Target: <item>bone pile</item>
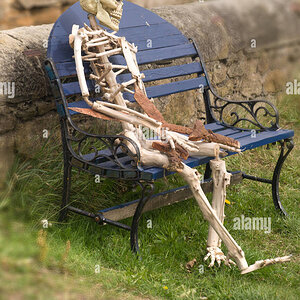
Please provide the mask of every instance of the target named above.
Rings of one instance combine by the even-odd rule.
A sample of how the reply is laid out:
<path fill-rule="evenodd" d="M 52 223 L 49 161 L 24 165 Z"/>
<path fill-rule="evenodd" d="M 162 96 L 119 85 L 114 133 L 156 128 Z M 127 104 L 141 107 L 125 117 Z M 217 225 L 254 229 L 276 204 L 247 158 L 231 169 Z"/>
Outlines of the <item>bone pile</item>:
<path fill-rule="evenodd" d="M 210 266 L 214 265 L 215 261 L 220 265 L 223 260 L 227 266 L 235 262 L 243 274 L 256 270 L 270 264 L 289 261 L 291 256 L 282 257 L 260 261 L 248 267 L 243 251 L 224 226 L 224 205 L 226 197 L 226 188 L 230 183 L 231 174 L 226 171 L 225 162 L 219 158 L 227 155 L 226 151 L 241 152 L 239 142 L 232 139 L 221 136 L 205 129 L 202 122 L 198 120 L 193 129 L 168 123 L 147 96 L 145 87 L 143 83 L 144 74 L 140 73 L 136 58 L 137 48 L 134 44 L 127 42 L 125 38 L 116 36 L 116 32 L 109 33 L 100 27 L 97 23 L 94 15 L 89 15 L 90 26 L 85 24 L 83 29 L 74 24 L 70 38 L 70 44 L 74 49 L 74 54 L 78 78 L 84 101 L 88 104 L 91 109 L 72 108 L 73 110 L 99 118 L 116 120 L 122 123 L 123 130 L 122 134 L 133 140 L 139 146 L 142 166 L 155 166 L 178 172 L 188 183 L 199 206 L 205 218 L 210 224 L 207 246 L 208 253 L 204 259 L 211 258 Z M 210 162 L 213 180 L 213 199 L 211 205 L 201 188 L 200 181 L 201 177 L 198 171 L 187 166 L 183 161 L 190 156 L 204 156 L 215 157 Z M 90 76 L 101 88 L 101 101 L 91 101 L 84 70 L 83 62 L 89 62 L 93 72 Z M 144 113 L 138 112 L 130 108 L 130 102 L 124 99 L 123 92 L 134 94 L 136 102 Z M 146 140 L 143 136 L 142 127 L 148 128 L 162 138 L 158 141 Z M 111 64 L 109 58 L 114 55 L 122 55 L 126 61 L 127 66 Z M 117 83 L 116 77 L 125 71 L 131 73 L 132 79 L 127 82 Z M 228 250 L 227 257 L 221 250 L 221 240 L 225 244 Z M 128 144 L 129 149 L 134 153 L 132 145 Z M 82 57 L 82 50 L 86 54 Z"/>

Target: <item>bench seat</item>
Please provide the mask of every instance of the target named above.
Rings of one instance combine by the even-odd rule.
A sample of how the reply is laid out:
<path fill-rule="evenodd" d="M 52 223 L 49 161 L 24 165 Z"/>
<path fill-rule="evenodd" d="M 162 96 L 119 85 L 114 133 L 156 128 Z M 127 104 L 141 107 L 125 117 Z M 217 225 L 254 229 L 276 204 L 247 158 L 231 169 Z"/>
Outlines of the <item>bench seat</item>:
<path fill-rule="evenodd" d="M 252 138 L 252 131 L 244 131 L 239 129 L 226 127 L 217 122 L 205 125 L 206 129 L 210 129 L 215 132 L 226 136 L 234 138 L 240 142 L 242 151 L 250 150 L 262 146 L 293 137 L 295 131 L 282 129 L 274 131 L 257 132 L 255 138 Z M 126 171 L 125 172 L 113 162 L 108 159 L 100 158 L 95 162 L 99 170 L 93 168 L 95 173 L 110 178 L 118 178 L 129 179 L 135 177 L 135 172 Z M 163 169 L 164 168 L 150 167 L 146 167 L 141 169 L 140 179 L 154 181 L 174 173 Z M 193 168 L 208 163 L 213 157 L 202 157 L 190 157 L 183 162 Z M 118 158 L 127 169 L 133 168 L 132 165 L 133 161 L 130 157 L 125 155 L 120 151 L 118 151 Z M 112 159 L 113 157 L 109 150 L 103 150 L 98 152 L 98 156 L 105 155 L 110 155 Z M 85 161 L 91 161 L 96 154 L 93 153 L 84 155 Z M 237 153 L 229 152 L 227 156 L 236 154 Z"/>

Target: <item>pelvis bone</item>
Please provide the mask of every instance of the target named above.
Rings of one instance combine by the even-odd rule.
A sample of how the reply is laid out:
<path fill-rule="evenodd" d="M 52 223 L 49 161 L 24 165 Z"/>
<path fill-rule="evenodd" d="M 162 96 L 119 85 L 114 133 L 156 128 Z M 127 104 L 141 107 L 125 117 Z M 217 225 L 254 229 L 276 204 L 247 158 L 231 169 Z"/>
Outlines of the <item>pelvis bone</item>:
<path fill-rule="evenodd" d="M 115 31 L 119 31 L 119 24 L 122 17 L 123 9 L 123 1 L 117 0 L 80 0 L 80 4 L 83 9 L 89 13 L 95 15 L 100 22 L 100 24 L 101 24 Z"/>

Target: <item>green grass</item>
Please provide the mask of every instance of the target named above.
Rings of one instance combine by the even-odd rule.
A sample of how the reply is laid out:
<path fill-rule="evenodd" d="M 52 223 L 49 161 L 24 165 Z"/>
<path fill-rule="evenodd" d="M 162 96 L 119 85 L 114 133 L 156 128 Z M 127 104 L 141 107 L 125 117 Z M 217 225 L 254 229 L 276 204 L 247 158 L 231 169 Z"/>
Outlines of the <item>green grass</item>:
<path fill-rule="evenodd" d="M 295 146 L 282 171 L 280 192 L 283 203 L 290 216 L 286 219 L 279 216 L 274 209 L 271 196 L 270 186 L 261 183 L 246 181 L 229 189 L 226 196 L 232 204 L 226 206 L 226 213 L 225 225 L 244 251 L 249 265 L 257 260 L 293 254 L 293 262 L 271 266 L 246 275 L 241 275 L 237 268 L 230 268 L 223 266 L 210 269 L 203 261 L 208 227 L 195 201 L 191 200 L 144 214 L 140 227 L 140 240 L 142 260 L 137 260 L 130 250 L 128 233 L 108 226 L 100 227 L 92 221 L 82 217 L 71 215 L 67 224 L 58 224 L 57 219 L 62 188 L 61 178 L 63 169 L 59 143 L 50 140 L 35 158 L 30 160 L 18 159 L 10 172 L 0 206 L 0 299 L 149 299 L 299 299 L 300 289 L 300 253 L 300 189 L 299 137 L 300 129 L 299 98 L 283 98 L 277 105 L 281 114 L 281 125 L 285 128 L 292 128 L 296 131 Z M 74 173 L 72 200 L 73 204 L 91 210 L 119 203 L 120 193 L 124 202 L 136 199 L 139 191 L 132 191 L 130 185 L 121 182 L 114 186 L 110 180 L 97 185 L 91 176 Z M 272 168 L 279 154 L 278 146 L 273 146 L 270 150 L 258 149 L 227 159 L 227 170 L 242 170 L 249 173 L 270 178 L 272 174 Z M 253 217 L 272 217 L 272 232 L 268 235 L 261 231 L 233 231 L 233 219 L 242 215 Z M 177 175 L 158 182 L 157 189 L 177 186 L 183 183 Z M 197 264 L 189 274 L 184 265 L 193 258 L 197 258 Z M 53 225 L 44 231 L 46 235 L 41 235 L 43 219 L 47 219 Z M 153 228 L 147 229 L 147 220 L 152 220 Z M 130 224 L 130 220 L 125 220 L 124 223 Z"/>

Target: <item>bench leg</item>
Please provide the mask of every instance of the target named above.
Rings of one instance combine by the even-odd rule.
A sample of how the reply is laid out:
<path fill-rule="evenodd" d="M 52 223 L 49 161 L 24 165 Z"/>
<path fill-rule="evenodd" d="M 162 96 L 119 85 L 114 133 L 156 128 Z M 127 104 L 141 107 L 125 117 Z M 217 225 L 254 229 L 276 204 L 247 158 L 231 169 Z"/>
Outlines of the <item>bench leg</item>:
<path fill-rule="evenodd" d="M 131 228 L 130 237 L 131 250 L 135 253 L 139 253 L 138 234 L 138 227 L 140 219 L 142 215 L 143 210 L 146 204 L 151 197 L 153 193 L 154 189 L 154 185 L 149 183 L 139 183 L 142 189 L 142 193 L 141 198 L 136 209 L 135 213 L 133 217 Z M 147 196 L 146 192 L 147 188 L 151 188 Z"/>
<path fill-rule="evenodd" d="M 205 181 L 206 179 L 210 179 L 212 174 L 212 169 L 211 171 L 210 163 L 207 163 L 206 166 L 204 176 Z"/>
<path fill-rule="evenodd" d="M 272 191 L 273 201 L 276 209 L 280 210 L 280 211 L 283 215 L 287 216 L 287 213 L 284 208 L 281 202 L 279 192 L 279 181 L 280 177 L 281 169 L 287 157 L 294 147 L 293 138 L 282 141 L 280 141 L 281 149 L 279 157 L 273 174 L 272 183 Z M 285 154 L 285 152 L 286 148 L 287 150 Z"/>
<path fill-rule="evenodd" d="M 64 166 L 63 185 L 63 194 L 62 199 L 61 208 L 58 221 L 61 222 L 63 222 L 67 217 L 67 213 L 68 209 L 67 206 L 69 202 L 70 195 L 71 181 L 71 173 L 72 167 L 69 162 L 69 161 L 68 157 L 64 162 Z"/>

